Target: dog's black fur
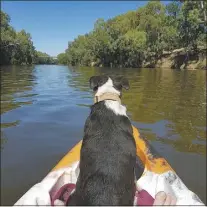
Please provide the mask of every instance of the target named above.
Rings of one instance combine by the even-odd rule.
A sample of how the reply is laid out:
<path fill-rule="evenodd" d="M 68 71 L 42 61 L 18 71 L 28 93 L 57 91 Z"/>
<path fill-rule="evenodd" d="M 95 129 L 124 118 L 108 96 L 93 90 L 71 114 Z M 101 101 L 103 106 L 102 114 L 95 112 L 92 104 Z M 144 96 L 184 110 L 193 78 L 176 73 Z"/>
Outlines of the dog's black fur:
<path fill-rule="evenodd" d="M 80 158 L 80 172 L 76 186 L 76 190 L 71 196 L 68 205 L 133 205 L 135 189 L 135 175 L 136 153 L 136 147 L 133 135 L 132 127 L 130 121 L 127 116 L 121 115 L 117 115 L 110 109 L 106 107 L 104 100 L 95 104 L 91 108 L 91 112 L 85 123 L 83 140 Z M 103 76 L 95 76 L 90 79 L 90 85 L 95 91 L 107 81 L 109 77 Z M 121 91 L 122 87 L 128 89 L 129 87 L 128 81 L 121 79 L 113 79 L 113 84 L 116 89 Z"/>

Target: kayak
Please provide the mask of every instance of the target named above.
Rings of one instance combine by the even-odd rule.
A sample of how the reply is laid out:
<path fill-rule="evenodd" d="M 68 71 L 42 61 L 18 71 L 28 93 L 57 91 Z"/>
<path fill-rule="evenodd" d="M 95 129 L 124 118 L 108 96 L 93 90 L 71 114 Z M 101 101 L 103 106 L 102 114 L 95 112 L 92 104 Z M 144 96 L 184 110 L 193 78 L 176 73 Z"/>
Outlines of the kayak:
<path fill-rule="evenodd" d="M 139 132 L 136 127 L 132 126 L 133 130 L 133 134 L 135 141 L 137 149 L 136 153 L 143 165 L 144 171 L 140 178 L 136 182 L 136 187 L 145 191 L 154 199 L 156 194 L 161 191 L 168 193 L 176 197 L 177 201 L 176 205 L 204 205 L 204 204 L 195 193 L 190 190 L 186 186 L 176 173 L 172 168 L 168 162 L 154 150 L 147 140 L 141 137 Z M 30 188 L 14 205 L 52 205 L 52 199 L 54 195 L 57 195 L 57 192 L 66 185 L 68 186 L 72 186 L 71 191 L 74 190 L 77 180 L 79 172 L 79 167 L 80 151 L 82 143 L 82 139 L 63 157 L 44 179 Z"/>

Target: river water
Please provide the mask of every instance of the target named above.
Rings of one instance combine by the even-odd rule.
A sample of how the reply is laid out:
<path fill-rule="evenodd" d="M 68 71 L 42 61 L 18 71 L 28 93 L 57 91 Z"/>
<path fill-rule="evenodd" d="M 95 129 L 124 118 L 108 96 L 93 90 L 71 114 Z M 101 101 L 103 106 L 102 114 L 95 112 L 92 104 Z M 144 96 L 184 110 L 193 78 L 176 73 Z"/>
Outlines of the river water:
<path fill-rule="evenodd" d="M 46 65 L 37 65 L 35 66 L 13 66 L 1 68 L 1 205 L 13 205 L 30 187 L 44 178 L 55 165 L 83 136 L 83 126 L 89 112 L 89 108 L 93 101 L 88 81 L 91 76 L 101 74 L 125 75 L 130 82 L 131 88 L 123 93 L 123 103 L 127 106 L 128 114 L 133 123 L 148 140 L 159 153 L 165 157 L 186 185 L 200 197 L 202 201 L 206 203 L 206 71 L 196 70 L 188 71 L 152 69 L 119 69 L 71 68 L 66 66 Z"/>

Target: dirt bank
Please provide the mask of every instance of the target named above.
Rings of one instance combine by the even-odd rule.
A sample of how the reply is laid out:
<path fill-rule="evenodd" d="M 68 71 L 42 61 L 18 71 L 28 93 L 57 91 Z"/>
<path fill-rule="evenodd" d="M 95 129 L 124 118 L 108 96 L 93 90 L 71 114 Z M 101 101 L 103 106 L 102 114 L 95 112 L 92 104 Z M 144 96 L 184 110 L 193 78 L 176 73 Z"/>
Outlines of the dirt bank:
<path fill-rule="evenodd" d="M 206 48 L 198 48 L 197 51 L 187 51 L 183 48 L 179 49 L 178 49 L 171 52 L 164 52 L 164 53 L 160 59 L 159 59 L 155 65 L 155 67 L 163 68 L 180 69 L 188 69 L 192 70 L 197 69 L 207 69 L 206 58 L 206 52 L 207 52 Z"/>

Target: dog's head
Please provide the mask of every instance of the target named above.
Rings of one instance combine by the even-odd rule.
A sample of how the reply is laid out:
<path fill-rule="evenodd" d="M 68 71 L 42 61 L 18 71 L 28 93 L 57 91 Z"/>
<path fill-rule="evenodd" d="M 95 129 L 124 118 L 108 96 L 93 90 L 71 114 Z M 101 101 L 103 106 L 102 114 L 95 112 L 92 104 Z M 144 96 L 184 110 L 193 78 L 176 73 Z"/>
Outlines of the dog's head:
<path fill-rule="evenodd" d="M 105 93 L 114 93 L 119 95 L 120 97 L 123 88 L 127 90 L 130 88 L 129 83 L 127 79 L 123 77 L 113 77 L 113 78 L 108 76 L 102 75 L 98 76 L 92 76 L 89 81 L 90 83 L 90 88 L 93 89 L 94 92 L 96 96 L 99 96 Z"/>

